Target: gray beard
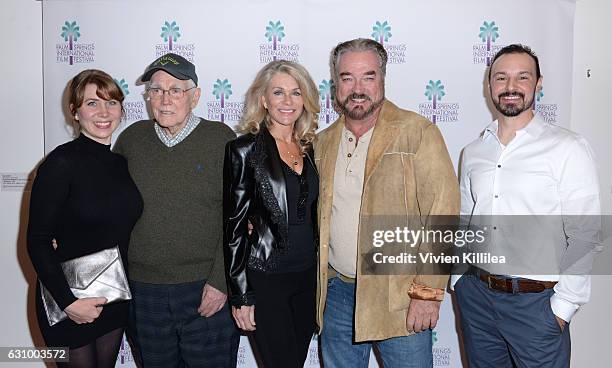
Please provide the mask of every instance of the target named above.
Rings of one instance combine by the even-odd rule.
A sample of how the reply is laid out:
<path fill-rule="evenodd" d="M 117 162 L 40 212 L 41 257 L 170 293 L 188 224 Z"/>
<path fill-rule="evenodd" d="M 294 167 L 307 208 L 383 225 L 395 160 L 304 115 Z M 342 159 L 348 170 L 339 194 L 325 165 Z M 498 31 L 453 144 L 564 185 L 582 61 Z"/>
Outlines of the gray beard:
<path fill-rule="evenodd" d="M 353 120 L 361 120 L 366 118 L 372 115 L 374 111 L 382 105 L 384 100 L 384 94 L 380 100 L 372 103 L 368 109 L 364 110 L 360 108 L 349 110 L 348 103 L 351 98 L 364 98 L 369 101 L 372 101 L 370 97 L 366 95 L 362 95 L 350 94 L 345 100 L 341 102 L 339 106 L 343 114 Z"/>

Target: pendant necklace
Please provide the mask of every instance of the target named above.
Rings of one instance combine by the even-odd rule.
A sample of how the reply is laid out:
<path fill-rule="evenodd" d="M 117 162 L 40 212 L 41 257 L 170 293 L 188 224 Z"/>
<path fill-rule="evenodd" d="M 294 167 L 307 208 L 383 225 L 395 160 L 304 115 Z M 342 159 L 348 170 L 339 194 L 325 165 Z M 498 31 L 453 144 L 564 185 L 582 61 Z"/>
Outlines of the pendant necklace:
<path fill-rule="evenodd" d="M 288 149 L 286 153 L 289 155 L 290 159 L 290 160 L 293 166 L 297 166 L 299 162 L 298 161 L 297 157 L 294 155 L 293 155 Z M 288 144 L 276 138 L 275 139 L 284 144 L 288 146 Z"/>
<path fill-rule="evenodd" d="M 294 155 L 289 151 L 287 151 L 287 154 L 290 156 L 292 164 L 294 165 L 292 166 L 296 166 L 298 165 L 298 161 L 295 155 Z"/>

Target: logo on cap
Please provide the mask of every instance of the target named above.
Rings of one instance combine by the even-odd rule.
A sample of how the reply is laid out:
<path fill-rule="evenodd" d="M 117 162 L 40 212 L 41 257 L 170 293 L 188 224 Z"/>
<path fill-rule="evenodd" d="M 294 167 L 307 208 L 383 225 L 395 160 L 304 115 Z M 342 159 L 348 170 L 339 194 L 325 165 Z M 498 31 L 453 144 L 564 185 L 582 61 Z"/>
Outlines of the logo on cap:
<path fill-rule="evenodd" d="M 164 55 L 155 62 L 155 65 L 160 65 L 164 66 L 169 63 L 167 62 L 171 62 L 175 65 L 179 65 L 180 63 L 180 62 L 168 55 Z"/>

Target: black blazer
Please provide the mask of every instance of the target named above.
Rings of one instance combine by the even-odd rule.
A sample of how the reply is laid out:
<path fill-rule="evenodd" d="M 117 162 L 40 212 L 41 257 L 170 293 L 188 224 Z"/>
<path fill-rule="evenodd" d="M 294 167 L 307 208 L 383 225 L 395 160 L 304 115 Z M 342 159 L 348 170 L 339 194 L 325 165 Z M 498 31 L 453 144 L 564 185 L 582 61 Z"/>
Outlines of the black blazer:
<path fill-rule="evenodd" d="M 225 264 L 229 282 L 230 304 L 237 307 L 255 304 L 255 298 L 246 276 L 247 267 L 262 271 L 273 270 L 276 266 L 272 257 L 274 250 L 286 248 L 288 235 L 288 216 L 285 179 L 281 159 L 275 141 L 263 123 L 258 134 L 246 134 L 227 143 L 224 164 L 224 240 Z M 317 175 L 312 146 L 305 155 Z M 248 221 L 253 225 L 252 234 L 248 234 Z M 316 217 L 316 209 L 312 212 Z"/>

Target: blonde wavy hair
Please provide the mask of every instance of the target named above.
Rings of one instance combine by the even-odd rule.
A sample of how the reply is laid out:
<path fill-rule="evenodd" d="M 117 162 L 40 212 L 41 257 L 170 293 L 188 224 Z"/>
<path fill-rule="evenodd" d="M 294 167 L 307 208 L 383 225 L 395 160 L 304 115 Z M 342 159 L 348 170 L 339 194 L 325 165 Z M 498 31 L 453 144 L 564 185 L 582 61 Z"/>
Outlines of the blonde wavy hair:
<path fill-rule="evenodd" d="M 265 121 L 267 126 L 269 123 L 269 116 L 262 102 L 262 98 L 272 78 L 279 73 L 286 73 L 295 79 L 300 89 L 304 104 L 304 111 L 295 123 L 293 133 L 293 138 L 299 143 L 301 151 L 305 152 L 307 148 L 311 145 L 315 137 L 315 132 L 318 126 L 318 114 L 320 110 L 318 89 L 307 70 L 299 64 L 291 61 L 281 60 L 277 60 L 266 64 L 258 73 L 245 95 L 244 112 L 242 117 L 238 125 L 238 131 L 244 134 L 248 133 L 255 134 L 259 133 L 261 123 Z"/>

